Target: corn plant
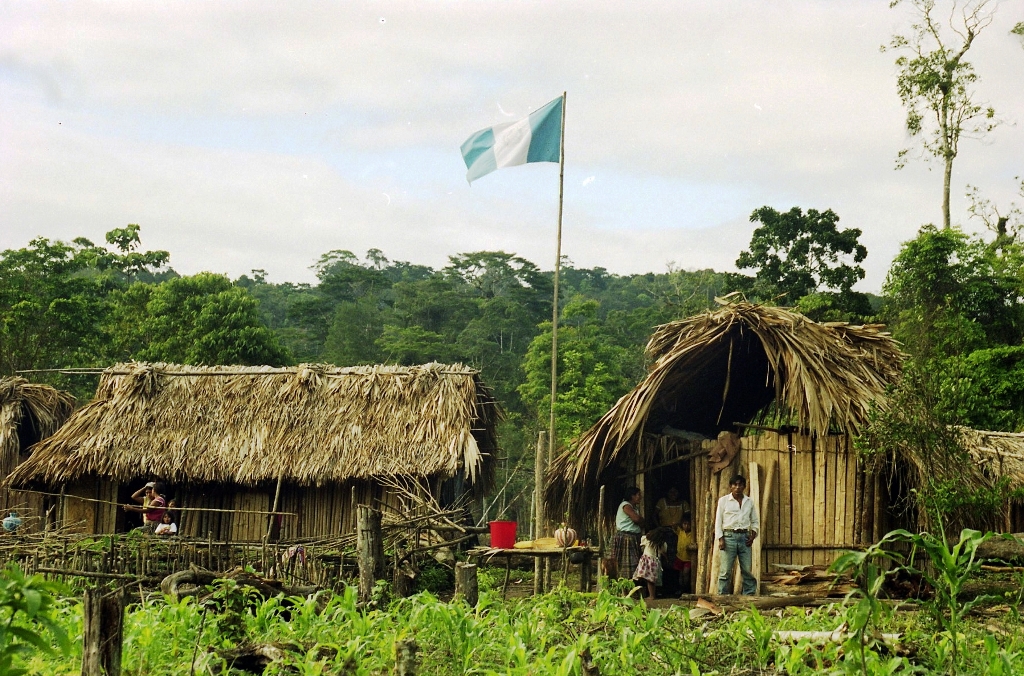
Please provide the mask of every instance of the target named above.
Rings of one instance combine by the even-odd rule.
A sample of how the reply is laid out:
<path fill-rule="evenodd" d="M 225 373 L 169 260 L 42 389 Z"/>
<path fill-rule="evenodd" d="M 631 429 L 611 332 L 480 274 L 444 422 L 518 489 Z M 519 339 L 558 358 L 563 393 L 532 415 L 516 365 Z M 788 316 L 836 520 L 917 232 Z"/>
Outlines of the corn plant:
<path fill-rule="evenodd" d="M 898 556 L 884 548 L 902 536 L 896 533 L 889 533 L 878 542 L 861 551 L 846 551 L 831 566 L 831 571 L 842 574 L 851 573 L 858 581 L 858 585 L 847 594 L 846 619 L 851 637 L 849 642 L 858 655 L 861 674 L 867 676 L 868 672 L 867 650 L 878 640 L 878 626 L 888 608 L 880 598 L 887 577 L 892 571 L 888 569 L 890 563 L 898 562 Z"/>
<path fill-rule="evenodd" d="M 943 530 L 940 537 L 927 533 L 913 534 L 903 530 L 894 531 L 885 537 L 894 536 L 912 544 L 913 548 L 908 562 L 904 568 L 913 573 L 918 574 L 934 589 L 934 600 L 927 605 L 936 623 L 948 637 L 951 651 L 950 667 L 953 674 L 960 669 L 963 656 L 961 626 L 963 618 L 979 603 L 991 600 L 996 597 L 980 595 L 970 600 L 962 601 L 961 597 L 968 581 L 980 571 L 981 561 L 977 555 L 978 547 L 992 537 L 993 533 L 983 533 L 970 529 L 963 529 L 958 542 L 951 545 Z M 925 565 L 919 565 L 919 551 L 926 555 Z"/>

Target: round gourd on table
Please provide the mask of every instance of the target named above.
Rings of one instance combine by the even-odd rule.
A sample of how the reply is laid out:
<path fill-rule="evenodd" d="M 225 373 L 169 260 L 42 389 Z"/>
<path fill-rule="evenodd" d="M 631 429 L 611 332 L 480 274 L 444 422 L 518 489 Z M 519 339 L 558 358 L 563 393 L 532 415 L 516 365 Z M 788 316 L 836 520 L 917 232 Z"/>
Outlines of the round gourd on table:
<path fill-rule="evenodd" d="M 564 548 L 572 545 L 577 540 L 577 533 L 574 529 L 567 527 L 564 523 L 560 528 L 555 531 L 554 535 L 557 546 Z"/>

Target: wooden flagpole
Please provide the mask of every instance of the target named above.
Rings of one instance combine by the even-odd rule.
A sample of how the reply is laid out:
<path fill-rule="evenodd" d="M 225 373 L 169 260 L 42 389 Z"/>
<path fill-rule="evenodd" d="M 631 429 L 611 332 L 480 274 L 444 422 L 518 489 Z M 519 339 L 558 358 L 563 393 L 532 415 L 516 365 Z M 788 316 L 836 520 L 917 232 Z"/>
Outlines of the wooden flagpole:
<path fill-rule="evenodd" d="M 564 171 L 564 137 L 566 106 L 566 92 L 564 91 L 562 97 L 561 123 L 560 130 L 560 148 L 559 195 L 555 269 L 554 267 L 553 290 L 552 330 L 550 412 L 548 442 L 548 457 L 553 458 L 556 444 L 555 422 L 556 424 L 555 407 L 557 392 L 557 343 L 559 312 L 559 284 L 561 253 L 563 201 Z"/>

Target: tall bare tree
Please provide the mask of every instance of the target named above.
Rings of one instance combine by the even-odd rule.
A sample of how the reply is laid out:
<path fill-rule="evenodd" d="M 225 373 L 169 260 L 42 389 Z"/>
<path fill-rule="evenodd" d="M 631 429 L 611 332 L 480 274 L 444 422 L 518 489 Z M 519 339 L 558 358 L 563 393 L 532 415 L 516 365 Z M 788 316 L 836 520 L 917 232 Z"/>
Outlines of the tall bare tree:
<path fill-rule="evenodd" d="M 973 87 L 978 78 L 972 65 L 964 58 L 979 34 L 992 23 L 996 5 L 992 0 L 954 0 L 948 3 L 948 12 L 939 9 L 936 0 L 892 0 L 890 8 L 904 3 L 913 6 L 913 19 L 908 33 L 895 35 L 882 49 L 908 52 L 895 59 L 898 69 L 897 90 L 907 112 L 906 127 L 911 137 L 917 137 L 925 154 L 943 162 L 944 172 L 942 209 L 944 228 L 950 228 L 950 191 L 953 161 L 957 156 L 961 137 L 978 138 L 998 125 L 994 108 L 976 102 Z M 902 168 L 910 156 L 911 148 L 905 148 L 898 153 L 897 168 Z"/>

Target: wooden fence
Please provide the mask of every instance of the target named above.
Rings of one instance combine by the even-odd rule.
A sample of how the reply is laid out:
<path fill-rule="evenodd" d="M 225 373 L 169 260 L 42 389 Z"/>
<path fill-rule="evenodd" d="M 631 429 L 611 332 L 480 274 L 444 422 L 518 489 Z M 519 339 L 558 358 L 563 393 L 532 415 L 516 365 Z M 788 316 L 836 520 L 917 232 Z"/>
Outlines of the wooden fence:
<path fill-rule="evenodd" d="M 164 538 L 141 534 L 94 536 L 51 532 L 21 535 L 4 535 L 0 540 L 0 565 L 16 563 L 29 573 L 38 572 L 60 578 L 78 577 L 134 580 L 157 582 L 168 574 L 195 566 L 217 572 L 226 572 L 238 567 L 251 567 L 262 574 L 273 576 L 290 585 L 315 585 L 327 588 L 334 588 L 357 575 L 353 538 L 331 540 L 282 542 L 227 542 L 210 539 Z"/>

